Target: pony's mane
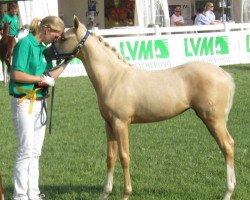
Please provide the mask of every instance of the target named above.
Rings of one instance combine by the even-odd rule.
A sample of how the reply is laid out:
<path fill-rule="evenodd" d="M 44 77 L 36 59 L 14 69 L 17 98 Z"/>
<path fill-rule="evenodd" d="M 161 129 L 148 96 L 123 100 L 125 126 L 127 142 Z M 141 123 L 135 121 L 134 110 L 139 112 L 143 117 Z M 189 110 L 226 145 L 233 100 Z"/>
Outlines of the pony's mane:
<path fill-rule="evenodd" d="M 114 52 L 114 53 L 120 61 L 121 59 L 122 61 L 130 66 L 132 66 L 132 64 L 125 60 L 122 56 L 113 45 L 112 47 L 108 42 L 104 41 L 104 38 L 101 36 L 97 35 L 93 32 L 89 33 L 94 37 L 107 48 Z"/>

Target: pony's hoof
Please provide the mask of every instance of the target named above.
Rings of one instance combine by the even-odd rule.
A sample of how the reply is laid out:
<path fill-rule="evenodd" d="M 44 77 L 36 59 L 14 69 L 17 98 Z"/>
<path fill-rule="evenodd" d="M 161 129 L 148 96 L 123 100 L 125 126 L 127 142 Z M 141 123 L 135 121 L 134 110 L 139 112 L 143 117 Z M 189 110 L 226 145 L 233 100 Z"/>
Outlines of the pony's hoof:
<path fill-rule="evenodd" d="M 122 199 L 123 200 L 128 200 L 129 199 L 129 195 L 124 195 Z"/>
<path fill-rule="evenodd" d="M 231 200 L 231 194 L 226 194 L 223 199 L 224 200 Z"/>
<path fill-rule="evenodd" d="M 99 200 L 106 200 L 108 198 L 109 194 L 106 193 L 102 193 L 99 198 Z"/>

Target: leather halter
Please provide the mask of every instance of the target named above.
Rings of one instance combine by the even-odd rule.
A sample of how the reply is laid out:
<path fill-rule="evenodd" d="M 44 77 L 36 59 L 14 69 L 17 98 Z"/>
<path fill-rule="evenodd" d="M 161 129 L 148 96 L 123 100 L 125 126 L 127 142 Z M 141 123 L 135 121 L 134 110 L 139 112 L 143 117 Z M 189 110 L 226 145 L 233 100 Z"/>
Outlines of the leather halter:
<path fill-rule="evenodd" d="M 90 34 L 91 33 L 87 30 L 84 36 L 80 41 L 74 50 L 70 53 L 62 53 L 60 54 L 56 48 L 54 43 L 52 43 L 52 49 L 54 53 L 56 60 L 65 59 L 70 58 L 76 55 L 80 50 Z"/>

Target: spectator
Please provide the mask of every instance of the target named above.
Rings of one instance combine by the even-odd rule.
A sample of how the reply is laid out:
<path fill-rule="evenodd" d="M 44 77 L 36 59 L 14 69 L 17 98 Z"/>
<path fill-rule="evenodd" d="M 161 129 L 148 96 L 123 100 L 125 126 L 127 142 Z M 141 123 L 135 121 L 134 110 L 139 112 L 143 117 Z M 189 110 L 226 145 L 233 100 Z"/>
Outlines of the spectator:
<path fill-rule="evenodd" d="M 177 6 L 175 9 L 175 11 L 173 15 L 171 17 L 171 26 L 183 26 L 184 24 L 184 20 L 181 14 L 181 10 L 180 6 Z"/>
<path fill-rule="evenodd" d="M 206 16 L 206 10 L 204 8 L 200 8 L 198 9 L 197 10 L 197 15 L 195 19 L 194 25 L 204 25 L 217 24 L 217 22 L 215 21 L 210 21 Z"/>
<path fill-rule="evenodd" d="M 216 21 L 215 15 L 213 11 L 214 10 L 214 6 L 213 3 L 209 2 L 207 2 L 205 7 L 206 11 L 206 17 L 207 17 L 209 21 L 214 22 L 216 24 L 221 23 L 221 21 L 217 20 Z"/>

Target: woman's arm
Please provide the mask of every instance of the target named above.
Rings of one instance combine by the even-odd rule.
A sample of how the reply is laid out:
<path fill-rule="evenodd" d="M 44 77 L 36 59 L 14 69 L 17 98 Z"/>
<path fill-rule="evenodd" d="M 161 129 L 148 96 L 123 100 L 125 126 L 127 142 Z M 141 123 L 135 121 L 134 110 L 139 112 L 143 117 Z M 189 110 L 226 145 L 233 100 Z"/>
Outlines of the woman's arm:
<path fill-rule="evenodd" d="M 53 86 L 54 83 L 51 85 L 51 80 L 50 81 L 46 79 L 56 79 L 59 77 L 59 76 L 63 71 L 66 67 L 68 65 L 69 61 L 68 61 L 66 62 L 65 62 L 60 65 L 55 69 L 48 72 L 50 77 L 46 76 L 41 76 L 31 75 L 21 71 L 15 70 L 13 70 L 11 75 L 13 80 L 16 82 L 25 83 L 39 83 L 43 82 Z"/>
<path fill-rule="evenodd" d="M 11 75 L 13 80 L 16 82 L 25 83 L 35 83 L 42 82 L 43 80 L 43 78 L 41 76 L 31 75 L 21 71 L 15 70 L 13 70 Z"/>

